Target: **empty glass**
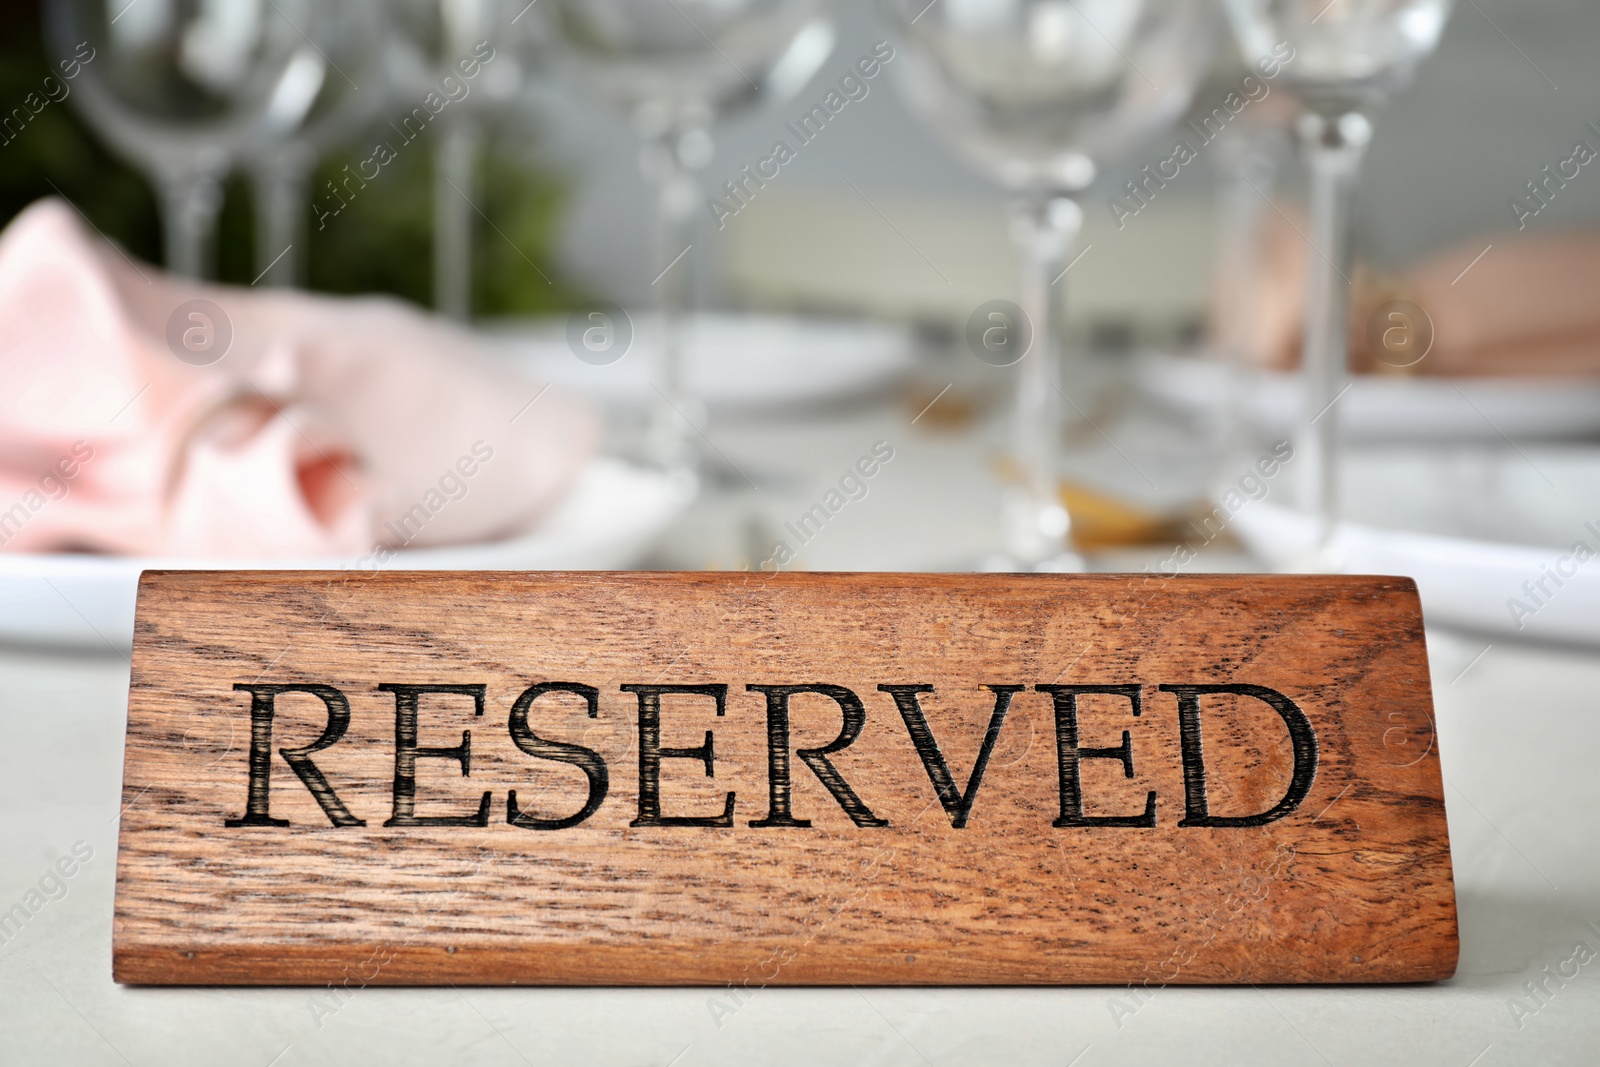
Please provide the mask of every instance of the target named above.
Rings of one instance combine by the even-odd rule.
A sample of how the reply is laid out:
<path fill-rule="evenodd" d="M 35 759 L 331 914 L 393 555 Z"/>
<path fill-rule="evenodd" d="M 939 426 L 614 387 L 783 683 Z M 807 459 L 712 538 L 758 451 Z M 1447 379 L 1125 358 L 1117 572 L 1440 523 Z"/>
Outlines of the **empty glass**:
<path fill-rule="evenodd" d="M 247 163 L 251 175 L 256 211 L 255 252 L 257 281 L 270 286 L 291 286 L 303 284 L 307 222 L 310 212 L 309 181 L 320 156 L 354 136 L 377 115 L 387 98 L 388 88 L 382 77 L 383 6 L 373 0 L 330 0 L 322 5 L 316 45 L 330 67 L 301 124 L 278 141 L 261 140 L 249 147 Z"/>
<path fill-rule="evenodd" d="M 50 47 L 60 56 L 86 55 L 72 98 L 107 144 L 155 178 L 161 203 L 167 264 L 177 274 L 199 278 L 211 273 L 213 232 L 222 197 L 220 180 L 251 144 L 278 141 L 300 125 L 331 71 L 317 44 L 331 6 L 308 0 L 233 0 L 199 3 L 170 0 L 51 0 L 45 11 Z"/>
<path fill-rule="evenodd" d="M 693 220 L 704 208 L 695 174 L 712 160 L 711 124 L 718 117 L 761 101 L 788 98 L 805 85 L 833 49 L 832 0 L 556 0 L 557 24 L 576 61 L 579 76 L 593 94 L 627 116 L 642 143 L 641 164 L 658 202 L 653 292 L 659 321 L 660 363 L 659 397 L 645 447 L 650 460 L 666 468 L 695 470 L 704 464 L 692 437 L 699 407 L 685 389 L 681 329 L 691 290 L 689 264 L 682 263 L 693 242 Z"/>
<path fill-rule="evenodd" d="M 1224 0 L 1242 51 L 1250 63 L 1280 63 L 1284 80 L 1301 102 L 1300 145 L 1311 175 L 1311 248 L 1302 360 L 1305 410 L 1297 461 L 1302 466 L 1302 505 L 1317 522 L 1316 548 L 1296 569 L 1337 570 L 1331 542 L 1338 514 L 1338 399 L 1346 388 L 1352 208 L 1356 182 L 1377 113 L 1407 84 L 1419 61 L 1435 48 L 1452 5 L 1448 0 Z"/>
<path fill-rule="evenodd" d="M 473 233 L 480 213 L 477 204 L 477 165 L 484 146 L 483 128 L 486 111 L 515 97 L 523 85 L 526 69 L 539 42 L 540 15 L 527 0 L 387 0 L 389 18 L 394 30 L 388 62 L 392 99 L 403 116 L 430 96 L 447 101 L 439 107 L 437 140 L 434 146 L 434 300 L 437 311 L 464 322 L 471 316 Z"/>
<path fill-rule="evenodd" d="M 1012 234 L 1022 260 L 1022 306 L 1033 341 L 1020 357 L 1012 434 L 1018 476 L 1003 496 L 1001 556 L 988 564 L 1003 569 L 1077 569 L 1082 563 L 1070 550 L 1070 523 L 1058 489 L 1057 460 L 1061 406 L 1056 289 L 1083 216 L 1075 198 L 1093 181 L 1099 164 L 1116 158 L 1182 112 L 1209 60 L 1212 23 L 1206 0 L 938 0 L 881 0 L 907 53 L 897 62 L 906 96 L 915 110 L 971 163 L 1014 195 Z"/>

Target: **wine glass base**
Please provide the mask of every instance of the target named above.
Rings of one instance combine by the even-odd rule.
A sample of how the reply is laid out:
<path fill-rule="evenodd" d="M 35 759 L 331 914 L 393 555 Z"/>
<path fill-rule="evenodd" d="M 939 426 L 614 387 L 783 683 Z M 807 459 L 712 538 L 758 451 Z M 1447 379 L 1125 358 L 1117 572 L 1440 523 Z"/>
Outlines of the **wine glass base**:
<path fill-rule="evenodd" d="M 983 573 L 1079 573 L 1087 570 L 1087 564 L 1083 557 L 1073 552 L 1065 551 L 1038 561 L 1025 561 L 1005 553 L 996 553 L 983 557 L 974 569 Z"/>
<path fill-rule="evenodd" d="M 670 459 L 648 452 L 638 456 L 639 463 L 689 481 L 699 490 L 724 496 L 753 492 L 793 490 L 800 481 L 793 472 L 777 468 L 756 466 L 746 462 L 735 464 L 711 446 L 698 446 L 691 442 L 685 449 L 674 453 Z"/>
<path fill-rule="evenodd" d="M 746 472 L 713 451 L 705 448 L 694 449 L 692 457 L 693 470 L 701 485 L 712 491 L 724 493 L 758 489 L 757 485 Z"/>
<path fill-rule="evenodd" d="M 1349 573 L 1350 557 L 1336 531 L 1289 555 L 1274 569 L 1280 573 L 1293 574 L 1334 574 Z"/>

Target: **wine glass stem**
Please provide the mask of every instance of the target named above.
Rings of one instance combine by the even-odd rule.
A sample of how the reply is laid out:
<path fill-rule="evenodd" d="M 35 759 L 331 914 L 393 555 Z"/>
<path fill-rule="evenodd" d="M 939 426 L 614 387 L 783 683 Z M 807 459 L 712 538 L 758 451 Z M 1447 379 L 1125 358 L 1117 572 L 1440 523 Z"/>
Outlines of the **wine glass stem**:
<path fill-rule="evenodd" d="M 1300 124 L 1303 154 L 1311 176 L 1311 242 L 1302 364 L 1305 403 L 1298 460 L 1303 466 L 1303 509 L 1315 519 L 1318 548 L 1327 545 L 1338 518 L 1339 403 L 1348 380 L 1348 319 L 1352 286 L 1351 247 L 1354 196 L 1360 167 L 1371 132 L 1370 122 L 1360 113 L 1330 116 L 1307 112 Z"/>
<path fill-rule="evenodd" d="M 647 450 L 652 461 L 667 469 L 695 466 L 690 436 L 694 431 L 694 401 L 687 389 L 683 329 L 692 294 L 692 266 L 693 218 L 699 202 L 699 186 L 692 171 L 682 164 L 675 146 L 682 137 L 674 134 L 658 138 L 646 145 L 643 162 L 646 177 L 655 184 L 657 197 L 656 237 L 652 293 L 660 341 L 659 380 L 656 384 L 656 409 Z"/>
<path fill-rule="evenodd" d="M 215 175 L 202 171 L 182 171 L 162 175 L 159 181 L 162 206 L 165 252 L 168 269 L 182 278 L 203 279 L 213 275 L 215 227 L 223 196 L 220 182 Z"/>
<path fill-rule="evenodd" d="M 307 238 L 306 223 L 309 201 L 307 193 L 313 163 L 308 153 L 286 146 L 255 167 L 253 178 L 256 212 L 255 269 L 258 283 L 273 287 L 290 287 L 303 284 L 302 267 Z"/>
<path fill-rule="evenodd" d="M 1013 457 L 1017 467 L 1016 479 L 1003 506 L 1003 551 L 1017 563 L 1032 566 L 1060 556 L 1068 550 L 1069 521 L 1059 493 L 1057 465 L 1062 405 L 1065 395 L 1059 382 L 1059 285 L 1065 256 L 1081 225 L 1081 212 L 1072 200 L 1062 197 L 1019 203 L 1014 207 L 1012 234 L 1020 255 L 1022 309 L 1031 326 L 1032 344 L 1019 362 L 1012 426 Z"/>
<path fill-rule="evenodd" d="M 1217 273 L 1222 300 L 1214 339 L 1224 371 L 1225 399 L 1218 407 L 1213 430 L 1219 468 L 1215 471 L 1226 483 L 1236 476 L 1240 458 L 1252 445 L 1250 396 L 1254 369 L 1259 366 L 1261 353 L 1257 338 L 1258 303 L 1266 289 L 1262 243 L 1264 212 L 1278 175 L 1268 139 L 1276 130 L 1241 131 L 1239 139 L 1227 145 L 1218 214 L 1221 224 Z"/>
<path fill-rule="evenodd" d="M 436 309 L 446 317 L 465 322 L 471 317 L 472 264 L 476 166 L 482 139 L 480 127 L 472 116 L 455 115 L 445 122 L 435 158 L 435 179 L 434 288 Z"/>

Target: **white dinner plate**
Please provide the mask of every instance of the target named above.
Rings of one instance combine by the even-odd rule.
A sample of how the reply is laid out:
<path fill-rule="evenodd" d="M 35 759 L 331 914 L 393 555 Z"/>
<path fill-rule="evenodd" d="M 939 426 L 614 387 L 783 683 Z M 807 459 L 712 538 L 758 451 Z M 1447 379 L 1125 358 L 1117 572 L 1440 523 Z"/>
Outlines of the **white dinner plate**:
<path fill-rule="evenodd" d="M 1600 433 L 1600 378 L 1437 378 L 1356 374 L 1347 393 L 1338 401 L 1342 432 L 1351 441 L 1503 441 L 1503 435 L 1519 439 L 1551 439 Z M 1263 432 L 1286 437 L 1293 433 L 1303 416 L 1298 375 L 1283 372 L 1239 371 L 1204 357 L 1149 353 L 1136 358 L 1136 376 L 1144 392 L 1169 406 L 1199 416 L 1216 416 L 1235 402 L 1234 389 L 1243 389 L 1241 409 Z"/>
<path fill-rule="evenodd" d="M 1494 634 L 1600 646 L 1600 448 L 1527 445 L 1519 449 L 1429 447 L 1353 452 L 1340 480 L 1349 520 L 1339 526 L 1331 548 L 1343 572 L 1407 575 L 1417 580 L 1427 620 Z M 1277 497 L 1245 505 L 1230 521 L 1231 528 L 1253 553 L 1274 566 L 1285 566 L 1311 549 L 1314 531 L 1311 521 Z"/>
<path fill-rule="evenodd" d="M 570 491 L 531 533 L 495 542 L 398 551 L 383 567 L 387 570 L 569 570 L 618 569 L 632 564 L 692 499 L 694 488 L 663 474 L 601 457 L 590 462 Z M 262 560 L 122 557 L 81 554 L 0 553 L 0 642 L 125 652 L 131 647 L 137 584 L 140 573 L 148 569 L 294 569 L 339 570 L 356 567 L 356 559 L 335 557 Z"/>
<path fill-rule="evenodd" d="M 914 364 L 914 347 L 908 329 L 884 324 L 759 315 L 699 314 L 685 323 L 684 338 L 686 391 L 716 414 L 774 409 L 875 393 L 903 377 Z M 505 320 L 483 324 L 482 328 L 509 343 L 522 369 L 613 407 L 644 408 L 657 401 L 653 383 L 660 379 L 653 315 L 641 314 L 633 317 L 634 336 L 625 354 L 612 363 L 591 363 L 577 357 L 567 341 L 568 318 Z"/>

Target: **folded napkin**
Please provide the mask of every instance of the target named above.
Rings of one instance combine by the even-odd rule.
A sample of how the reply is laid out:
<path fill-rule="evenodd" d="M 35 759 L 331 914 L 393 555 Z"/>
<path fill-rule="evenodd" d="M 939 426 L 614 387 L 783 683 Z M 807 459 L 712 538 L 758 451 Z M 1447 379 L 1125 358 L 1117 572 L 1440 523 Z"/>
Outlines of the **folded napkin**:
<path fill-rule="evenodd" d="M 396 548 L 489 540 L 529 529 L 571 482 L 596 445 L 597 420 L 579 400 L 515 373 L 495 358 L 492 344 L 386 298 L 344 299 L 191 283 L 135 262 L 88 231 L 70 205 L 47 199 L 30 206 L 0 234 L 0 547 L 14 551 L 62 550 L 217 557 L 387 555 Z"/>
<path fill-rule="evenodd" d="M 1395 296 L 1411 300 L 1427 312 L 1436 330 L 1432 350 L 1415 368 L 1420 373 L 1438 375 L 1571 376 L 1600 375 L 1600 232 L 1578 232 L 1543 235 L 1488 235 L 1448 247 L 1418 264 L 1396 282 L 1368 284 L 1363 309 L 1374 309 Z M 1352 363 L 1358 368 L 1374 361 L 1366 345 L 1353 336 Z M 1366 328 L 1364 319 L 1353 330 Z"/>
<path fill-rule="evenodd" d="M 1391 300 L 1407 300 L 1426 311 L 1435 338 L 1426 355 L 1403 373 L 1443 376 L 1600 376 L 1600 255 L 1600 232 L 1552 234 L 1490 234 L 1450 246 L 1391 276 L 1360 267 L 1351 274 L 1350 359 L 1352 370 L 1392 373 L 1397 369 L 1378 359 L 1369 342 L 1369 321 Z M 1299 364 L 1304 312 L 1306 265 L 1312 253 L 1304 236 L 1310 229 L 1302 215 L 1264 212 L 1248 312 L 1238 316 L 1238 295 L 1231 284 L 1219 284 L 1214 299 L 1213 332 L 1242 348 L 1253 363 L 1284 370 Z"/>

